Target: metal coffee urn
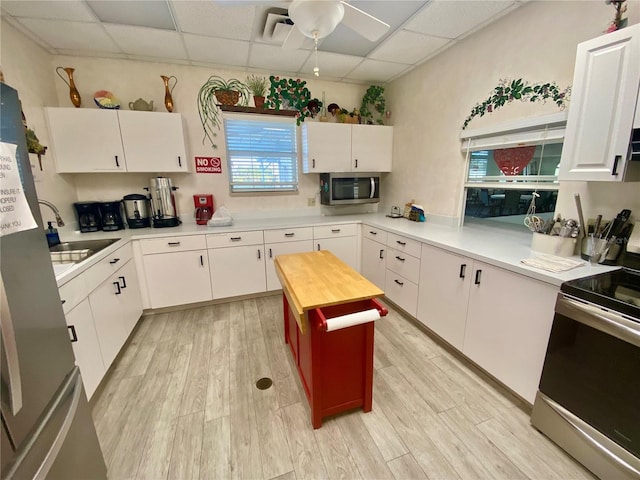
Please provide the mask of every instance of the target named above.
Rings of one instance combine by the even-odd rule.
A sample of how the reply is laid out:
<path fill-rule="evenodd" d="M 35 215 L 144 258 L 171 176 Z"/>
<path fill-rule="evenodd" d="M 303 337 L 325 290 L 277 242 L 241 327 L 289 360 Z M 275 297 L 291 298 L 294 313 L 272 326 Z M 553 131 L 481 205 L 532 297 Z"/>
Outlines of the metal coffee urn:
<path fill-rule="evenodd" d="M 170 178 L 164 177 L 156 177 L 150 179 L 150 187 L 146 189 L 150 194 L 152 226 L 156 228 L 177 226 L 181 223 L 179 218 L 175 200 L 174 192 L 178 188 L 173 186 Z"/>

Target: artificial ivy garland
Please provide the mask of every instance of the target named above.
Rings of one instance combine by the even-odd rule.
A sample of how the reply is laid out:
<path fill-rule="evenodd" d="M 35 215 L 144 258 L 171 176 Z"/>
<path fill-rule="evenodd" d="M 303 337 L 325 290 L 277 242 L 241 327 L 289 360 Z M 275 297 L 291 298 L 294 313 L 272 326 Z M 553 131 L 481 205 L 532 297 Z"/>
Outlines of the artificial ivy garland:
<path fill-rule="evenodd" d="M 561 110 L 565 109 L 571 93 L 570 85 L 561 91 L 555 82 L 541 83 L 531 85 L 521 79 L 510 81 L 506 79 L 501 79 L 499 84 L 494 89 L 492 95 L 480 104 L 477 104 L 472 110 L 469 116 L 465 120 L 462 129 L 464 130 L 475 116 L 484 116 L 485 113 L 490 113 L 515 99 L 525 102 L 541 102 L 546 103 L 547 99 L 551 98 Z"/>
<path fill-rule="evenodd" d="M 270 86 L 269 94 L 265 103 L 268 108 L 280 110 L 283 104 L 283 101 L 287 101 L 289 106 L 297 111 L 297 125 L 303 122 L 306 117 L 314 117 L 322 106 L 322 102 L 317 99 L 311 99 L 310 91 L 306 87 L 306 81 L 283 78 L 273 76 L 269 76 Z"/>

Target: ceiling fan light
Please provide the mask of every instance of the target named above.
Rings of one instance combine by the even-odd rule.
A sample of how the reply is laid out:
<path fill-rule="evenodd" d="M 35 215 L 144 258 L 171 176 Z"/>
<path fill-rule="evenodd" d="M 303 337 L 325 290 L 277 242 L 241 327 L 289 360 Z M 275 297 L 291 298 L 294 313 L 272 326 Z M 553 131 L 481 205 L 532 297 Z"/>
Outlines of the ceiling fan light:
<path fill-rule="evenodd" d="M 289 15 L 298 29 L 307 37 L 312 38 L 316 35 L 318 39 L 323 38 L 331 33 L 342 19 L 344 15 L 344 8 L 340 1 L 294 0 L 289 8 Z"/>

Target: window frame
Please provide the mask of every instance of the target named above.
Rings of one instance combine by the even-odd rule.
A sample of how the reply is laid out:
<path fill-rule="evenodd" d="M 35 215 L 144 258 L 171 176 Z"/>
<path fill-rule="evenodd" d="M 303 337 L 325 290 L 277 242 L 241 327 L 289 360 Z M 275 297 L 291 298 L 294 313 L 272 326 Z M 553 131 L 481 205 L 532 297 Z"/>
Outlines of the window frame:
<path fill-rule="evenodd" d="M 299 130 L 296 124 L 296 118 L 287 116 L 243 113 L 232 113 L 224 112 L 223 117 L 223 124 L 225 140 L 226 159 L 228 175 L 227 176 L 230 195 L 235 196 L 258 195 L 272 195 L 297 194 L 299 190 L 300 179 L 299 162 Z M 284 166 L 291 169 L 292 181 L 242 183 L 233 181 L 234 171 L 237 175 L 237 167 L 234 168 L 233 158 L 235 154 L 229 149 L 229 134 L 227 126 L 229 121 L 239 122 L 271 123 L 275 125 L 290 127 L 292 136 L 291 140 L 292 152 L 282 152 L 290 155 L 291 163 Z M 261 150 L 253 149 L 246 151 L 260 154 Z M 276 152 L 263 150 L 269 156 Z"/>

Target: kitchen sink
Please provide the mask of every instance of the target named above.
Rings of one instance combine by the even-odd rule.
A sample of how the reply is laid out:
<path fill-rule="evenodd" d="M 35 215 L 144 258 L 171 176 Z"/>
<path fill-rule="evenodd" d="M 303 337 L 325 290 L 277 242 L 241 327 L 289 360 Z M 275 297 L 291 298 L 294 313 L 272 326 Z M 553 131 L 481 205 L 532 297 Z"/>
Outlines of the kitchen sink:
<path fill-rule="evenodd" d="M 49 247 L 52 263 L 77 263 L 82 261 L 121 239 L 97 239 L 95 240 L 84 240 L 65 242 Z"/>

